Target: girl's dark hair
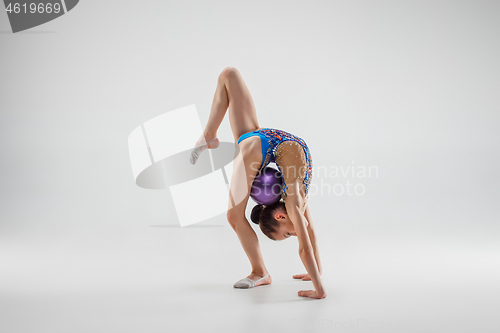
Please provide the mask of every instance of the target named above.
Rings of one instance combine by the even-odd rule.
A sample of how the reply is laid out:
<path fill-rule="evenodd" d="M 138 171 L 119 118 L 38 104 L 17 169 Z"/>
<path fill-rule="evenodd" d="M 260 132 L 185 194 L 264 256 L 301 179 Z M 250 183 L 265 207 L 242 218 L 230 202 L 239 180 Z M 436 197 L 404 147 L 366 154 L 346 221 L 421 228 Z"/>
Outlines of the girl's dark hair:
<path fill-rule="evenodd" d="M 274 216 L 277 209 L 282 209 L 286 212 L 285 202 L 279 201 L 270 205 L 261 205 L 259 204 L 253 207 L 251 214 L 251 221 L 259 225 L 263 233 L 269 238 L 273 240 L 277 240 L 272 236 L 272 233 L 276 232 L 278 228 L 278 223 Z"/>

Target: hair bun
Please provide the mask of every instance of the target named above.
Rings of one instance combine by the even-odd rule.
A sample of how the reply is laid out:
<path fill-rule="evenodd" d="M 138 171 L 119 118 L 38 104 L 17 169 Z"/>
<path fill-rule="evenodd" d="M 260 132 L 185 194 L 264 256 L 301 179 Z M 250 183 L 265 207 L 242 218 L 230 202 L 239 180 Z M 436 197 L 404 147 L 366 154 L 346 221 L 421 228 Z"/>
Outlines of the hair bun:
<path fill-rule="evenodd" d="M 259 204 L 255 206 L 254 206 L 251 213 L 251 216 L 250 216 L 253 223 L 258 224 L 259 224 L 261 214 L 264 208 L 264 206 Z"/>

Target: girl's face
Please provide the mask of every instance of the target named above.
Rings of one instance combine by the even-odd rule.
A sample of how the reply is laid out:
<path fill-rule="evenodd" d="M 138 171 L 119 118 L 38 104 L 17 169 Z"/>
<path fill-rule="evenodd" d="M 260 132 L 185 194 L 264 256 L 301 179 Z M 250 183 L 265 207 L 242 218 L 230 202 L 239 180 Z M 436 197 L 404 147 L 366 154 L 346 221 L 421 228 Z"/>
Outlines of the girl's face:
<path fill-rule="evenodd" d="M 273 237 L 274 236 L 276 240 L 283 240 L 292 236 L 297 236 L 295 232 L 295 229 L 293 224 L 286 213 L 282 211 L 279 211 L 275 213 L 275 218 L 277 221 L 279 225 L 278 230 L 274 233 Z M 308 221 L 304 218 L 306 223 L 306 228 L 308 225 Z"/>

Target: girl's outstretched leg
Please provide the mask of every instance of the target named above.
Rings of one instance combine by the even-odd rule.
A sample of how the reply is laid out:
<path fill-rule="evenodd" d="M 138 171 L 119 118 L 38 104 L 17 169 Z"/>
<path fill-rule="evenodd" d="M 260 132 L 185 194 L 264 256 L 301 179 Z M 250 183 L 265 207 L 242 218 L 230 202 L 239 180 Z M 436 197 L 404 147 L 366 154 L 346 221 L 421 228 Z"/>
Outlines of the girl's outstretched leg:
<path fill-rule="evenodd" d="M 249 198 L 250 192 L 257 170 L 252 167 L 252 163 L 262 164 L 262 157 L 260 151 L 258 151 L 258 156 L 254 156 L 255 152 L 249 149 L 252 144 L 244 139 L 239 145 L 241 149 L 234 161 L 229 194 L 227 217 L 228 222 L 236 233 L 245 252 L 250 262 L 252 270 L 248 276 L 238 281 L 234 285 L 235 288 L 252 288 L 261 285 L 270 284 L 272 279 L 265 266 L 257 235 L 251 226 L 245 215 L 245 211 Z"/>
<path fill-rule="evenodd" d="M 204 131 L 196 143 L 191 155 L 191 163 L 195 164 L 199 156 L 204 150 L 217 148 L 219 144 L 217 137 L 217 131 L 225 115 L 227 110 L 229 110 L 229 119 L 235 142 L 242 134 L 259 129 L 256 112 L 253 100 L 240 72 L 235 67 L 226 67 L 221 73 L 218 78 L 216 91 L 214 96 L 208 121 Z"/>
<path fill-rule="evenodd" d="M 195 144 L 195 148 L 192 149 L 190 160 L 191 164 L 195 164 L 200 155 L 204 150 L 217 148 L 219 145 L 219 141 L 217 137 L 217 131 L 224 117 L 229 104 L 229 102 L 225 86 L 225 81 L 221 74 L 219 76 L 208 121 L 204 131 L 198 140 Z"/>

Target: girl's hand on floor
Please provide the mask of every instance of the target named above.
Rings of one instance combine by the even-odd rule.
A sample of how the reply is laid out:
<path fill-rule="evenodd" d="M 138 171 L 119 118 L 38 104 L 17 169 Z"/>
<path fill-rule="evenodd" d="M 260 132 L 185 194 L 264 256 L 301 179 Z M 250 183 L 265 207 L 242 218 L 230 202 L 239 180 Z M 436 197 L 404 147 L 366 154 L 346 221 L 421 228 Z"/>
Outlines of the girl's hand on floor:
<path fill-rule="evenodd" d="M 310 281 L 311 279 L 307 273 L 303 274 L 301 274 L 293 275 L 293 278 L 296 279 L 302 279 L 304 281 Z M 322 275 L 320 271 L 320 276 Z"/>
<path fill-rule="evenodd" d="M 314 290 L 302 290 L 298 292 L 298 296 L 305 297 L 307 297 L 315 299 L 321 299 L 326 297 L 327 296 L 326 292 L 320 295 Z"/>

